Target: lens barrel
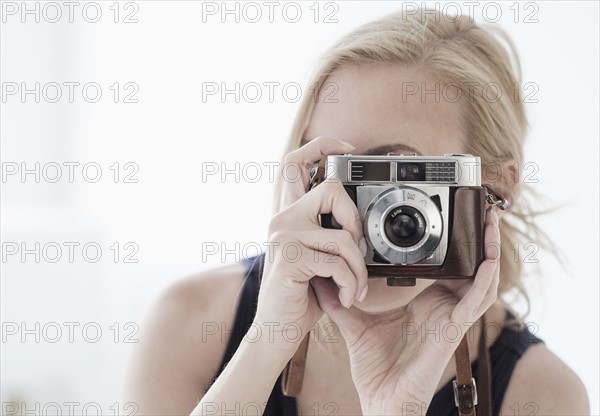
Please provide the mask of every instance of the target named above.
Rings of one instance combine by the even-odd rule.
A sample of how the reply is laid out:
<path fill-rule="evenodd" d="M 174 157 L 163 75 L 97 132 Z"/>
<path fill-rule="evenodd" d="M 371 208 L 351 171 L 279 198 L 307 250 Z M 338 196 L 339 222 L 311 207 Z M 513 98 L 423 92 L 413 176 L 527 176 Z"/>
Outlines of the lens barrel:
<path fill-rule="evenodd" d="M 389 212 L 384 221 L 384 230 L 387 238 L 395 245 L 401 247 L 410 247 L 418 243 L 424 237 L 426 230 L 426 223 L 422 213 L 410 206 L 398 206 Z"/>

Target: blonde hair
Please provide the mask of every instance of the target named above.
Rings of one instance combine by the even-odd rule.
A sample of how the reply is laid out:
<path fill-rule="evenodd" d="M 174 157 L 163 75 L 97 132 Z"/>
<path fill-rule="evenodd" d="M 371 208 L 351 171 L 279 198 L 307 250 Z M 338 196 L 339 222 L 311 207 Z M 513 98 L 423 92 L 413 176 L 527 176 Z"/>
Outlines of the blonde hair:
<path fill-rule="evenodd" d="M 364 25 L 345 36 L 325 53 L 315 74 L 309 85 L 323 86 L 327 77 L 342 67 L 376 64 L 400 64 L 422 70 L 439 82 L 460 88 L 462 97 L 468 97 L 464 102 L 461 124 L 466 134 L 466 151 L 481 158 L 484 183 L 486 170 L 502 176 L 493 184 L 509 193 L 510 209 L 501 220 L 501 277 L 498 291 L 501 300 L 509 293 L 523 297 L 529 309 L 529 299 L 521 279 L 523 266 L 520 256 L 515 260 L 515 242 L 517 250 L 522 250 L 524 244 L 532 242 L 555 251 L 549 239 L 535 224 L 534 217 L 546 211 L 533 211 L 527 199 L 537 200 L 538 196 L 520 180 L 520 172 L 523 165 L 523 145 L 528 127 L 521 91 L 521 73 L 519 59 L 513 44 L 504 31 L 491 25 L 479 25 L 471 21 L 468 16 L 445 16 L 438 11 L 421 10 L 410 14 L 395 13 Z M 311 118 L 319 89 L 315 88 L 303 98 L 288 141 L 286 154 L 299 147 Z M 280 210 L 282 181 L 281 173 L 277 179 L 274 207 L 275 214 Z M 499 172 L 498 167 L 506 163 L 515 165 Z M 495 92 L 490 94 L 492 86 Z"/>

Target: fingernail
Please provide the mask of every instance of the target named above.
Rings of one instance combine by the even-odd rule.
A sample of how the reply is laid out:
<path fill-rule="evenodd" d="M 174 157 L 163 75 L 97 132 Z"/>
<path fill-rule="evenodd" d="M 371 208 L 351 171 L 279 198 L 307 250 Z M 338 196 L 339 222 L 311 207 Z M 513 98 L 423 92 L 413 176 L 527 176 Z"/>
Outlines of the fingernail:
<path fill-rule="evenodd" d="M 367 252 L 367 246 L 366 241 L 364 237 L 362 237 L 359 241 L 359 242 L 358 246 L 364 258 L 366 256 Z"/>
<path fill-rule="evenodd" d="M 352 306 L 354 299 L 351 298 L 349 299 L 344 303 L 342 303 L 343 306 L 348 309 L 349 308 Z"/>
<path fill-rule="evenodd" d="M 362 302 L 365 298 L 367 294 L 368 290 L 368 286 L 369 285 L 365 286 L 360 295 L 358 299 L 359 302 Z"/>
<path fill-rule="evenodd" d="M 342 140 L 336 139 L 339 143 L 345 146 L 351 150 L 355 150 L 357 148 L 351 144 L 347 142 Z"/>

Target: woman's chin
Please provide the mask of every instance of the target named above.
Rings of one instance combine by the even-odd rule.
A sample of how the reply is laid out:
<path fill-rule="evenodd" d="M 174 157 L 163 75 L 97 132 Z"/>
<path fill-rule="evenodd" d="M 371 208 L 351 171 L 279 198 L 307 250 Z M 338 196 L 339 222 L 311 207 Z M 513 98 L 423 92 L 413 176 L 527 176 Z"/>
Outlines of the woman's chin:
<path fill-rule="evenodd" d="M 407 304 L 415 297 L 426 288 L 436 281 L 433 279 L 416 279 L 416 286 L 387 286 L 387 278 L 370 278 L 368 284 L 369 289 L 366 298 L 361 302 L 354 301 L 354 306 L 366 312 L 377 313 L 398 308 Z"/>

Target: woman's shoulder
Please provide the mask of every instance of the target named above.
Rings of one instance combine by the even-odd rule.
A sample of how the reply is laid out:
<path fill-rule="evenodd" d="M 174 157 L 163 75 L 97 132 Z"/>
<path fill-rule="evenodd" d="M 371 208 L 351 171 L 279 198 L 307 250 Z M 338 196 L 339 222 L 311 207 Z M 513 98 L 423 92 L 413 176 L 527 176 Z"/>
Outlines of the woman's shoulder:
<path fill-rule="evenodd" d="M 227 334 L 231 331 L 237 310 L 237 306 L 247 270 L 246 262 L 240 262 L 205 271 L 176 281 L 164 290 L 153 309 L 158 309 L 167 316 L 170 321 L 179 323 L 181 336 L 189 337 L 187 344 L 190 348 L 195 349 L 197 344 L 201 344 L 205 350 L 207 346 L 217 346 L 218 352 L 226 347 Z M 181 331 L 183 327 L 187 331 Z"/>
<path fill-rule="evenodd" d="M 176 281 L 163 290 L 145 318 L 138 335 L 139 343 L 135 345 L 128 367 L 125 385 L 126 400 L 140 403 L 140 410 L 151 410 L 156 415 L 156 409 L 162 409 L 167 413 L 175 409 L 186 414 L 197 404 L 197 399 L 211 383 L 227 345 L 228 334 L 234 324 L 238 295 L 242 287 L 247 267 L 244 263 L 238 263 L 205 271 Z"/>
<path fill-rule="evenodd" d="M 502 404 L 501 415 L 527 414 L 554 415 L 589 415 L 589 403 L 586 390 L 582 382 L 575 372 L 550 350 L 545 343 L 535 336 L 533 336 L 526 327 L 519 330 L 512 329 L 503 331 L 507 334 L 512 334 L 516 342 L 511 342 L 515 347 L 515 351 L 520 357 L 516 363 L 514 370 L 510 378 Z"/>
<path fill-rule="evenodd" d="M 246 273 L 247 267 L 243 262 L 231 264 L 201 272 L 191 276 L 177 280 L 167 287 L 162 293 L 157 302 L 162 305 L 173 304 L 186 312 L 199 313 L 208 312 L 217 313 L 222 312 L 225 304 L 224 299 L 234 299 L 243 284 L 243 280 Z"/>

